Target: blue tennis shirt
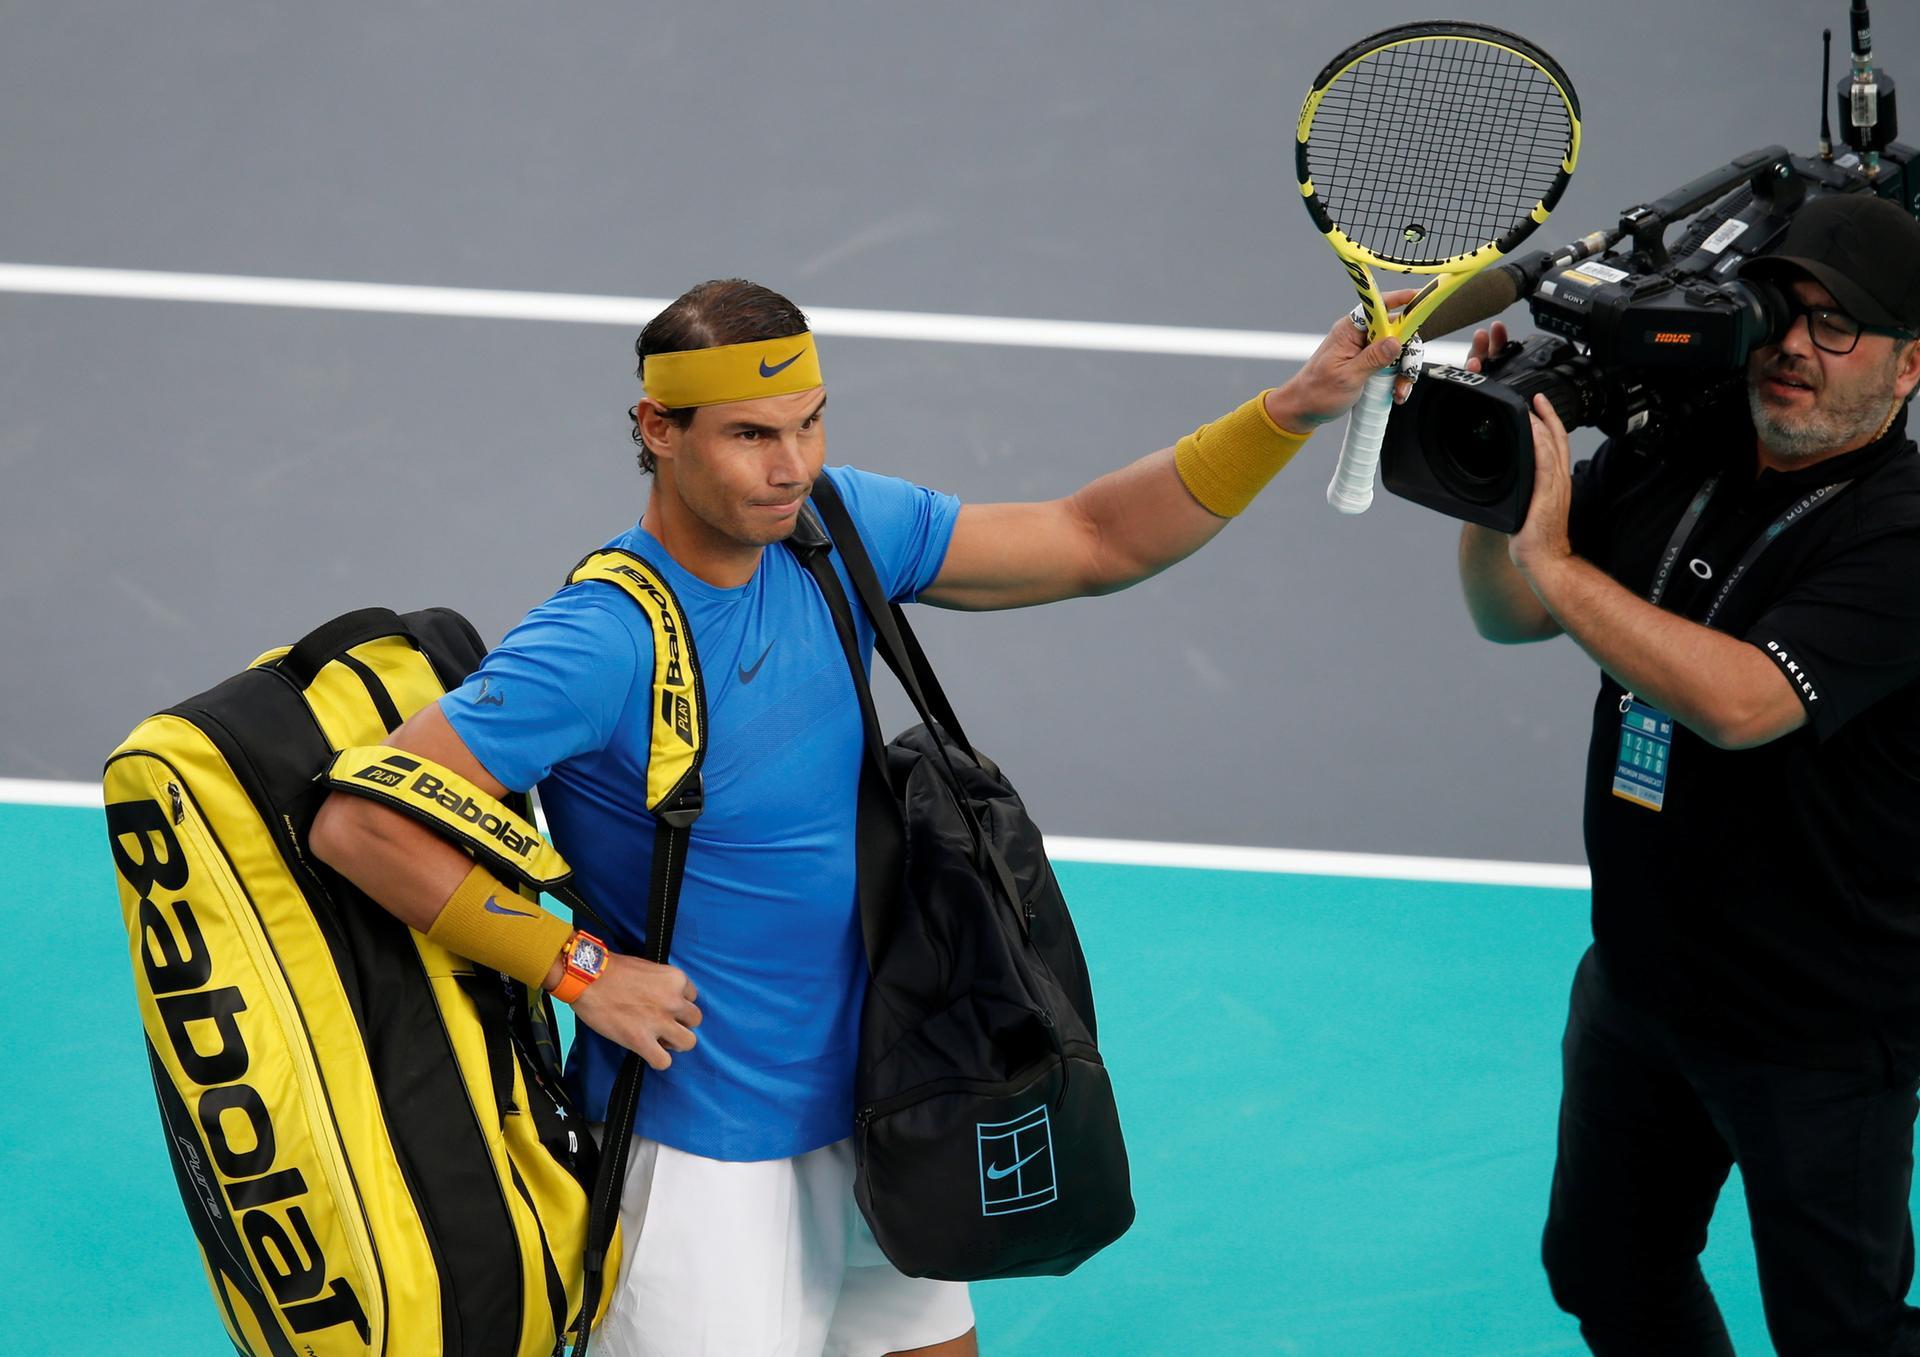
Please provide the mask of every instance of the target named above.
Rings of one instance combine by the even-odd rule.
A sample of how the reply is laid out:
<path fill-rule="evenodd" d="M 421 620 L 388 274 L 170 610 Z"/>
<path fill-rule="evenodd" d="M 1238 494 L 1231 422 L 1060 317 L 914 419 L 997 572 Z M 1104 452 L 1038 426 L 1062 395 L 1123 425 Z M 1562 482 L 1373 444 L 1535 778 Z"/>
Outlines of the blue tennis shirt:
<path fill-rule="evenodd" d="M 695 982 L 704 1019 L 696 1048 L 646 1076 L 635 1131 L 669 1146 L 724 1161 L 762 1160 L 801 1154 L 850 1135 L 859 1022 L 866 972 L 855 895 L 855 813 L 863 734 L 855 691 L 828 609 L 811 577 L 785 547 L 769 547 L 747 585 L 718 589 L 684 570 L 638 525 L 607 544 L 643 556 L 669 582 L 686 615 L 709 706 L 703 814 L 693 827 L 670 957 Z M 637 946 L 644 936 L 655 822 L 644 810 L 654 645 L 647 619 L 624 593 L 602 582 L 569 585 L 533 610 L 440 706 L 456 732 L 491 775 L 514 791 L 537 787 L 555 844 L 571 863 L 582 894 Z M 837 466 L 826 471 L 849 508 L 890 598 L 906 601 L 933 582 L 946 556 L 959 501 L 897 479 Z M 567 1073 L 589 1117 L 601 1121 L 623 1050 L 581 1024 Z M 872 628 L 857 603 L 854 609 L 863 656 L 871 663 Z"/>

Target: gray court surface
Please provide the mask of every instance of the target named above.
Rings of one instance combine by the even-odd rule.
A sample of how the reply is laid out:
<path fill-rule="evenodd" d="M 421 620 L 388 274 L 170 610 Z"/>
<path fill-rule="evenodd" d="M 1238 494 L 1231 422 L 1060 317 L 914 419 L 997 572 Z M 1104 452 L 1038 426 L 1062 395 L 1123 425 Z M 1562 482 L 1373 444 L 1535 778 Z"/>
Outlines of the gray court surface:
<path fill-rule="evenodd" d="M 1296 200 L 1290 145 L 1300 97 L 1319 65 L 1353 38 L 1424 11 L 1401 3 L 831 5 L 131 4 L 0 4 L 0 261 L 653 296 L 720 274 L 754 276 L 808 305 L 1298 331 L 1324 329 L 1352 297 Z M 496 638 L 584 552 L 630 524 L 644 506 L 623 412 L 635 397 L 629 329 L 14 295 L 0 307 L 0 776 L 86 780 L 133 723 L 336 612 L 372 603 L 457 606 Z M 1051 831 L 1088 835 L 1578 862 L 1578 790 L 1593 669 L 1567 642 L 1507 652 L 1472 636 L 1451 575 L 1453 523 L 1389 498 L 1351 521 L 1323 505 L 1338 432 L 1319 438 L 1246 517 L 1198 557 L 1125 595 L 996 618 L 922 613 L 929 646 L 981 745 L 1001 757 Z M 830 338 L 831 456 L 985 500 L 1054 496 L 1174 438 L 1287 375 L 1286 364 Z M 1520 30 L 1563 59 L 1582 94 L 1587 136 L 1580 174 L 1541 240 L 1567 240 L 1753 146 L 1815 143 L 1820 24 L 1846 25 L 1842 0 L 1564 7 L 1493 1 L 1442 8 Z M 1881 64 L 1920 82 L 1920 12 L 1884 0 L 1874 9 Z"/>

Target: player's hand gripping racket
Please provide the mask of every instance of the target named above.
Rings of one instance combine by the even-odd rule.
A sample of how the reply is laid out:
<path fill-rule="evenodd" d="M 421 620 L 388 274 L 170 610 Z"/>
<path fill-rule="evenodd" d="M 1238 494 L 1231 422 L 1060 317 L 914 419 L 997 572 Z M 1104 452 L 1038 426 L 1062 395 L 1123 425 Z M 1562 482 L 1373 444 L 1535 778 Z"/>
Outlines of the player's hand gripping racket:
<path fill-rule="evenodd" d="M 1307 209 L 1344 265 L 1360 296 L 1369 341 L 1413 335 L 1435 308 L 1473 275 L 1512 251 L 1549 215 L 1575 169 L 1580 139 L 1579 106 L 1571 82 L 1553 58 L 1517 35 L 1486 26 L 1448 21 L 1402 25 L 1368 37 L 1333 59 L 1316 78 L 1301 111 L 1297 130 L 1296 169 Z M 1369 507 L 1397 369 L 1375 373 L 1354 409 L 1327 499 L 1341 512 L 1358 513 Z M 1389 316 L 1369 266 L 1433 276 L 1397 316 Z"/>

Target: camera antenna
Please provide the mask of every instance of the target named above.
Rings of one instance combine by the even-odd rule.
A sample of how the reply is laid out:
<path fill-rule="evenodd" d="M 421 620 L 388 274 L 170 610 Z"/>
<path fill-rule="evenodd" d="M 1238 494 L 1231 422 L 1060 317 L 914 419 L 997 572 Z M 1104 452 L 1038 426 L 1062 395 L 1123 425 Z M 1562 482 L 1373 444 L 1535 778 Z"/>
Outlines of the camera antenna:
<path fill-rule="evenodd" d="M 1853 131 L 1847 141 L 1862 153 L 1865 172 L 1870 176 L 1877 174 L 1879 157 L 1874 135 L 1879 120 L 1878 99 L 1879 93 L 1872 64 L 1872 45 L 1869 13 L 1866 0 L 1853 0 L 1850 13 L 1852 60 L 1850 96 L 1850 120 Z"/>
<path fill-rule="evenodd" d="M 1831 84 L 1831 47 L 1832 31 L 1827 27 L 1823 32 L 1823 72 L 1820 94 L 1821 116 L 1819 142 L 1819 153 L 1822 160 L 1830 161 L 1833 157 L 1830 120 L 1827 99 L 1827 91 Z"/>

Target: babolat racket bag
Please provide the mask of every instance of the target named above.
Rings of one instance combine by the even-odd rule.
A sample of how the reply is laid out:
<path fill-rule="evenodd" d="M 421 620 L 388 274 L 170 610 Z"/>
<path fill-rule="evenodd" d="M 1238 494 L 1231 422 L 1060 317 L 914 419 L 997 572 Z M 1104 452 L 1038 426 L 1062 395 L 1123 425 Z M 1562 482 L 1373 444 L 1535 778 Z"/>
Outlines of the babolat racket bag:
<path fill-rule="evenodd" d="M 904 1274 L 962 1281 L 1067 1273 L 1126 1231 L 1134 1217 L 1128 1163 L 1111 1082 L 1099 1052 L 1090 980 L 1080 945 L 1037 829 L 999 768 L 969 743 L 904 617 L 885 597 L 851 520 L 829 481 L 816 481 L 813 499 L 875 628 L 877 646 L 924 722 L 883 747 L 846 600 L 824 551 L 795 545 L 835 612 L 868 729 L 868 759 L 862 775 L 858 861 L 860 904 L 870 970 L 861 1043 L 855 1132 L 857 1200 L 883 1252 Z"/>
<path fill-rule="evenodd" d="M 311 820 L 331 786 L 426 799 L 443 812 L 436 827 L 536 900 L 539 881 L 564 879 L 565 867 L 525 817 L 525 804 L 503 805 L 435 766 L 380 745 L 402 720 L 461 682 L 485 651 L 474 629 L 455 612 L 370 609 L 340 617 L 212 689 L 142 723 L 111 756 L 104 775 L 106 819 L 165 1142 L 220 1314 L 234 1346 L 249 1357 L 546 1357 L 580 1321 L 595 1145 L 563 1095 L 551 1007 L 544 994 L 452 955 L 375 904 L 306 851 Z"/>

